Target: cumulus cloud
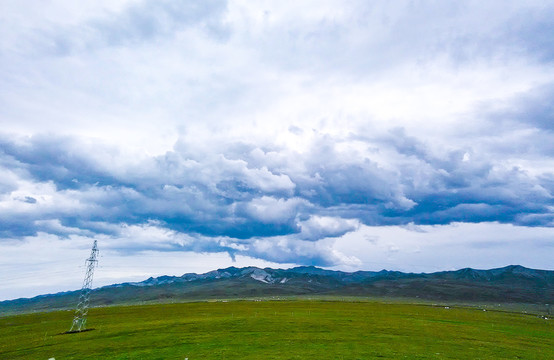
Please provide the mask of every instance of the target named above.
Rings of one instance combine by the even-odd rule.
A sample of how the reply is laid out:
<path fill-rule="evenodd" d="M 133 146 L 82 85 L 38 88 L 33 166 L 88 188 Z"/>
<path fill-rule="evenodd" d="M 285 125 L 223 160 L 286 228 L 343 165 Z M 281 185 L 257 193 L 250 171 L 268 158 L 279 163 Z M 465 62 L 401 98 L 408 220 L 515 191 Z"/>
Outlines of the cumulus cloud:
<path fill-rule="evenodd" d="M 530 217 L 525 215 L 550 215 L 553 201 L 547 172 L 538 177 L 514 167 L 508 168 L 500 161 L 473 156 L 468 160 L 465 149 L 453 149 L 446 153 L 436 154 L 423 143 L 397 130 L 365 142 L 363 150 L 350 150 L 344 140 L 324 134 L 313 142 L 308 152 L 298 153 L 275 146 L 269 154 L 250 144 L 255 150 L 237 153 L 232 143 L 217 149 L 217 153 L 184 153 L 178 150 L 112 170 L 112 163 L 124 163 L 116 155 L 100 156 L 111 152 L 100 147 L 88 155 L 76 140 L 68 141 L 30 137 L 17 143 L 4 138 L 2 144 L 2 158 L 15 162 L 20 173 L 19 188 L 4 195 L 3 204 L 6 219 L 14 219 L 12 232 L 22 228 L 21 222 L 59 219 L 63 225 L 87 227 L 92 222 L 142 224 L 151 221 L 161 221 L 171 229 L 211 236 L 226 236 L 243 239 L 264 236 L 295 234 L 304 239 L 316 240 L 331 236 L 338 236 L 355 229 L 357 222 L 373 225 L 396 224 L 444 224 L 457 221 L 477 222 L 492 221 L 545 225 L 550 223 L 548 216 Z M 387 170 L 371 159 L 373 146 L 395 151 L 396 161 L 389 161 Z M 26 235 L 34 229 L 29 225 L 21 235 Z"/>
<path fill-rule="evenodd" d="M 300 237 L 306 240 L 319 240 L 328 237 L 338 237 L 355 230 L 359 227 L 359 221 L 352 219 L 346 219 L 323 216 L 311 216 L 310 218 L 300 223 L 301 230 Z"/>
<path fill-rule="evenodd" d="M 263 197 L 254 199 L 246 205 L 246 210 L 250 216 L 256 218 L 265 223 L 285 223 L 295 219 L 298 212 L 297 208 L 302 203 L 302 199 L 276 199 L 271 197 L 263 196 Z"/>

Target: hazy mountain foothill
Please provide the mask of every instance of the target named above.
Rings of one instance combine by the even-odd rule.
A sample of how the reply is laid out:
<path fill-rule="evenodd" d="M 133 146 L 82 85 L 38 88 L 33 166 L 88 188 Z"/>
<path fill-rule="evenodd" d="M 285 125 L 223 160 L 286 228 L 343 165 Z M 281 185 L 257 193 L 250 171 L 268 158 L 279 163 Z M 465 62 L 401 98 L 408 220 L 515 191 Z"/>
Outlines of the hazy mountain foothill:
<path fill-rule="evenodd" d="M 489 270 L 478 270 L 467 268 L 459 270 L 430 273 L 407 273 L 383 270 L 378 272 L 368 271 L 347 272 L 327 270 L 310 266 L 297 267 L 290 269 L 278 269 L 249 267 L 241 268 L 232 267 L 216 270 L 203 274 L 188 273 L 181 276 L 162 276 L 138 282 L 130 282 L 101 287 L 93 290 L 91 296 L 91 306 L 100 306 L 152 302 L 209 300 L 214 299 L 268 298 L 280 296 L 336 296 L 386 298 L 401 298 L 440 301 L 507 303 L 554 304 L 554 271 L 538 270 L 515 265 Z M 73 308 L 77 302 L 79 291 L 72 291 L 0 302 L 0 313 L 5 315 L 22 312 Z"/>

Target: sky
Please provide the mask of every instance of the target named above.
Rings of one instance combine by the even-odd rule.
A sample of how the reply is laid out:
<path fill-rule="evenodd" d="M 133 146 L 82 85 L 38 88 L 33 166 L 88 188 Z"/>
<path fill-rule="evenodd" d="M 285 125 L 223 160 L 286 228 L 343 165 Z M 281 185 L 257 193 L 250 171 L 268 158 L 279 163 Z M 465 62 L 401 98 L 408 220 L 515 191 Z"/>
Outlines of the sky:
<path fill-rule="evenodd" d="M 93 240 L 101 252 L 93 286 L 235 266 L 286 267 L 309 265 L 345 271 L 388 269 L 411 272 L 431 272 L 469 267 L 485 269 L 517 264 L 536 269 L 554 269 L 554 1 L 378 1 L 114 0 L 3 0 L 0 7 L 0 300 L 80 289 Z"/>

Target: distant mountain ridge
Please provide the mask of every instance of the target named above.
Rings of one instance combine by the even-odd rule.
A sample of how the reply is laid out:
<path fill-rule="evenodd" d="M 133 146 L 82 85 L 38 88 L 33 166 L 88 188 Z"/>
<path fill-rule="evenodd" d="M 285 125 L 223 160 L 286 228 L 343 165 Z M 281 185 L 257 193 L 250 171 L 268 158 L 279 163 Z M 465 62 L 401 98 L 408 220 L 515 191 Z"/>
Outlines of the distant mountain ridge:
<path fill-rule="evenodd" d="M 505 267 L 487 270 L 464 269 L 431 273 L 405 273 L 397 271 L 365 271 L 347 272 L 328 270 L 310 266 L 302 266 L 289 269 L 279 269 L 250 267 L 240 268 L 232 267 L 215 270 L 203 274 L 189 273 L 179 276 L 168 276 L 152 277 L 140 282 L 131 282 L 111 285 L 92 290 L 91 301 L 93 306 L 134 303 L 149 301 L 175 301 L 305 295 L 365 296 L 380 297 L 401 297 L 433 300 L 501 302 L 548 304 L 554 303 L 554 271 L 529 269 L 518 265 L 511 265 Z M 11 312 L 73 308 L 80 292 L 74 291 L 48 295 L 43 295 L 28 299 L 19 299 L 0 302 L 0 312 L 7 311 Z"/>
<path fill-rule="evenodd" d="M 113 286 L 118 287 L 127 285 L 134 286 L 149 286 L 176 283 L 180 283 L 201 280 L 213 280 L 249 277 L 260 282 L 270 284 L 281 283 L 285 283 L 292 278 L 298 277 L 299 275 L 320 276 L 327 276 L 338 280 L 345 283 L 354 283 L 365 279 L 385 277 L 395 274 L 399 277 L 403 275 L 407 276 L 414 275 L 400 272 L 383 270 L 378 272 L 368 271 L 347 272 L 328 270 L 323 269 L 312 266 L 302 266 L 289 269 L 280 269 L 249 267 L 240 268 L 232 267 L 215 270 L 203 274 L 189 273 L 179 276 L 162 276 L 145 280 L 140 282 L 132 282 L 110 285 L 108 287 Z"/>
<path fill-rule="evenodd" d="M 189 273 L 179 276 L 162 276 L 145 280 L 141 282 L 133 282 L 111 285 L 109 286 L 149 286 L 176 283 L 181 283 L 200 280 L 213 280 L 248 277 L 266 284 L 284 284 L 289 280 L 303 275 L 329 277 L 345 284 L 361 283 L 373 280 L 386 279 L 441 279 L 494 282 L 518 281 L 531 280 L 544 287 L 552 286 L 554 279 L 554 271 L 529 269 L 519 265 L 511 265 L 506 267 L 487 270 L 478 270 L 470 268 L 466 268 L 454 271 L 447 271 L 431 273 L 405 273 L 397 271 L 382 270 L 377 272 L 373 271 L 365 271 L 347 272 L 327 270 L 311 266 L 302 266 L 289 269 L 279 269 L 250 267 L 240 268 L 232 267 L 215 270 L 203 274 Z"/>

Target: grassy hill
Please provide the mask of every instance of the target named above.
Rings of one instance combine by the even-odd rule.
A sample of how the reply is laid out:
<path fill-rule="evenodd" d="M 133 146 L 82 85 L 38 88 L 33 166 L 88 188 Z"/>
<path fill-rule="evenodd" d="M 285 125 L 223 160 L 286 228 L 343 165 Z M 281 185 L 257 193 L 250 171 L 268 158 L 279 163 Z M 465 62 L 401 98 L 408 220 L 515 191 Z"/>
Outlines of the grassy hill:
<path fill-rule="evenodd" d="M 514 313 L 462 308 L 368 302 L 302 301 L 231 301 L 108 307 L 91 309 L 88 324 L 96 330 L 75 334 L 57 335 L 69 328 L 73 314 L 68 311 L 60 311 L 20 315 L 0 318 L 0 359 L 187 359 L 461 359 L 554 359 L 554 323 L 541 317 Z"/>

